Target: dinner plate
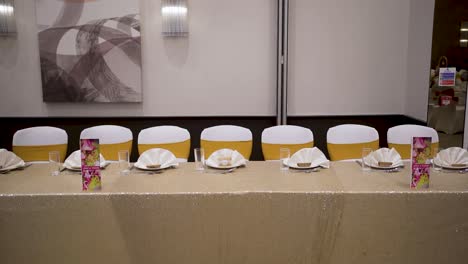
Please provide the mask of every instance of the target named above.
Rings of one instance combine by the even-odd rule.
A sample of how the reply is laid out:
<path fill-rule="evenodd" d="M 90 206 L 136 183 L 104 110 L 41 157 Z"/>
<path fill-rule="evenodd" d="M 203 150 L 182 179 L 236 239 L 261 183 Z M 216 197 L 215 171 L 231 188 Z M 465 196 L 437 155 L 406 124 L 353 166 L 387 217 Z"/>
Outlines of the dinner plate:
<path fill-rule="evenodd" d="M 434 162 L 436 166 L 440 167 L 444 169 L 455 170 L 461 170 L 468 169 L 468 164 L 464 165 L 466 166 L 461 167 L 447 166 L 441 165 L 436 162 Z"/>
<path fill-rule="evenodd" d="M 210 168 L 222 170 L 225 169 L 230 169 L 237 168 L 245 165 L 243 165 L 243 164 L 235 166 L 235 165 L 222 166 L 218 166 L 210 165 L 207 164 L 208 167 Z"/>
<path fill-rule="evenodd" d="M 161 167 L 157 168 L 147 168 L 146 165 L 142 165 L 142 164 L 135 163 L 134 166 L 135 167 L 138 169 L 142 170 L 151 171 L 156 171 L 165 169 L 175 166 L 175 164 L 170 164 L 162 165 Z"/>
<path fill-rule="evenodd" d="M 284 161 L 283 159 L 283 164 L 284 164 L 290 168 L 298 170 L 306 170 L 313 169 L 319 167 L 321 166 L 319 165 L 313 165 L 313 162 L 311 162 L 311 166 L 306 167 L 302 167 L 295 165 L 290 165 L 289 163 L 289 159 L 285 159 Z"/>
<path fill-rule="evenodd" d="M 26 162 L 24 165 L 20 164 L 7 167 L 3 168 L 0 169 L 0 172 L 8 171 L 17 169 L 22 168 L 29 166 Z"/>

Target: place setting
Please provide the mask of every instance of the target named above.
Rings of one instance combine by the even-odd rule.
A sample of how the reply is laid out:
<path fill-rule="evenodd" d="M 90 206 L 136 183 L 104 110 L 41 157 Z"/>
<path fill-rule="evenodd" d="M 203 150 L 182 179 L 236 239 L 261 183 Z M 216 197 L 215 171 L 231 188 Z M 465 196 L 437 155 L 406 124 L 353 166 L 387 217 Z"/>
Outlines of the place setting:
<path fill-rule="evenodd" d="M 59 171 L 60 172 L 68 171 L 72 173 L 81 174 L 82 161 L 81 158 L 81 152 L 80 150 L 76 150 L 68 156 L 68 157 L 64 162 L 62 166 L 60 166 Z M 99 157 L 99 162 L 101 170 L 105 169 L 110 163 L 110 162 L 106 160 L 102 154 L 100 154 Z"/>
<path fill-rule="evenodd" d="M 439 151 L 432 161 L 434 171 L 441 171 L 451 173 L 462 173 L 460 174 L 468 173 L 468 154 L 467 150 L 457 147 L 452 147 Z"/>
<path fill-rule="evenodd" d="M 133 174 L 145 174 L 149 175 L 156 174 L 160 174 L 167 170 L 172 168 L 176 168 L 179 164 L 175 155 L 170 151 L 165 149 L 159 148 L 154 148 L 146 151 L 141 154 L 137 161 L 131 166 L 127 163 L 122 164 L 119 160 L 119 166 L 122 173 L 127 169 Z"/>
<path fill-rule="evenodd" d="M 322 151 L 316 147 L 312 148 L 304 148 L 298 151 L 289 158 L 289 149 L 285 148 L 280 149 L 280 170 L 287 171 L 294 173 L 308 173 L 317 172 L 321 169 L 328 169 L 330 166 L 330 161 L 326 157 Z"/>
<path fill-rule="evenodd" d="M 376 171 L 380 171 L 389 173 L 398 172 L 402 170 L 404 166 L 402 159 L 399 153 L 393 148 L 389 149 L 390 148 L 381 148 L 377 150 L 373 151 L 370 149 L 365 148 L 363 151 L 363 155 L 362 160 L 358 160 L 356 161 L 361 167 L 363 171 L 369 171 L 373 170 Z"/>
<path fill-rule="evenodd" d="M 222 174 L 226 174 L 231 173 L 241 167 L 245 167 L 247 164 L 247 160 L 238 151 L 230 149 L 221 149 L 212 153 L 208 159 L 204 163 L 204 173 Z M 201 157 L 203 155 L 199 154 L 195 156 Z M 200 152 L 200 150 L 197 151 Z"/>
<path fill-rule="evenodd" d="M 31 163 L 27 163 L 25 162 L 15 154 L 5 149 L 0 149 L 0 174 L 6 174 L 14 170 L 22 170 L 31 165 Z"/>

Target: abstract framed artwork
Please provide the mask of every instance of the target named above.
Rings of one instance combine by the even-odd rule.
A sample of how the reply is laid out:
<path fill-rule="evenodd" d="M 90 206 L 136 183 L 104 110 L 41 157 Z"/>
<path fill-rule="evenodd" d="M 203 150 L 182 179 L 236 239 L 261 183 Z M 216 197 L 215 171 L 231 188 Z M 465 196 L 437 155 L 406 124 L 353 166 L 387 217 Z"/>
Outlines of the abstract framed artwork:
<path fill-rule="evenodd" d="M 38 31 L 43 98 L 43 102 L 76 102 L 99 103 L 135 102 L 142 102 L 141 67 L 141 43 L 139 5 L 139 0 L 36 0 L 36 15 Z"/>

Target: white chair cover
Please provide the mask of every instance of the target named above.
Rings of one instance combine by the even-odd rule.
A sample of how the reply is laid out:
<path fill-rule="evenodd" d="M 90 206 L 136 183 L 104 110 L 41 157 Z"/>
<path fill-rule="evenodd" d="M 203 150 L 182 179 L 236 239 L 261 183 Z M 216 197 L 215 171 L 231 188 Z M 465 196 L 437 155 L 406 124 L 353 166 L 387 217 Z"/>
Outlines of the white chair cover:
<path fill-rule="evenodd" d="M 345 125 L 340 125 L 330 128 L 327 133 L 327 143 L 338 144 L 354 144 L 379 140 L 379 136 L 378 132 L 375 128 L 367 126 L 362 125 L 350 124 L 343 124 Z"/>
<path fill-rule="evenodd" d="M 66 131 L 62 129 L 54 127 L 44 126 L 34 127 L 19 130 L 14 134 L 12 144 L 14 146 L 40 146 L 49 145 L 68 144 L 68 136 Z"/>
<path fill-rule="evenodd" d="M 219 125 L 221 126 L 216 126 L 204 129 L 201 134 L 201 140 L 218 141 L 248 141 L 252 140 L 252 132 L 248 129 L 243 127 L 231 125 Z"/>
<path fill-rule="evenodd" d="M 133 140 L 133 135 L 130 129 L 124 127 L 113 125 L 102 125 L 100 126 L 96 126 L 84 129 L 80 135 L 80 139 L 99 139 L 100 144 L 114 144 L 126 142 Z"/>
<path fill-rule="evenodd" d="M 262 133 L 262 137 L 261 139 L 262 143 L 275 144 L 301 144 L 308 143 L 314 141 L 314 137 L 312 132 L 310 129 L 303 127 L 291 125 L 279 125 L 281 126 L 276 126 L 265 129 Z"/>
<path fill-rule="evenodd" d="M 181 142 L 185 141 L 190 139 L 190 134 L 188 130 L 177 126 L 156 126 L 158 127 L 153 127 L 141 130 L 138 136 L 138 144 L 167 144 Z"/>
<path fill-rule="evenodd" d="M 421 137 L 432 137 L 432 143 L 439 143 L 439 138 L 436 130 L 432 128 L 424 126 L 416 125 L 400 125 L 388 129 L 387 134 L 387 139 L 388 143 L 395 144 L 412 144 L 412 137 L 416 136 Z"/>

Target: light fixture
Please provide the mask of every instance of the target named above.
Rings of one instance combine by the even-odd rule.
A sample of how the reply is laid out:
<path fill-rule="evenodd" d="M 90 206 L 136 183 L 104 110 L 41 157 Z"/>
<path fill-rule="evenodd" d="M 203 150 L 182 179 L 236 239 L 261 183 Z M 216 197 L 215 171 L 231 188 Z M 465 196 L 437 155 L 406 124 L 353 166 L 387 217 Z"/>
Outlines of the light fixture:
<path fill-rule="evenodd" d="M 14 4 L 14 0 L 0 0 L 0 36 L 5 36 L 12 35 L 16 34 L 15 13 Z"/>
<path fill-rule="evenodd" d="M 468 47 L 468 21 L 462 21 L 460 27 L 460 47 Z"/>
<path fill-rule="evenodd" d="M 186 0 L 162 0 L 161 4 L 162 26 L 162 34 L 165 36 L 188 36 L 188 9 Z"/>

